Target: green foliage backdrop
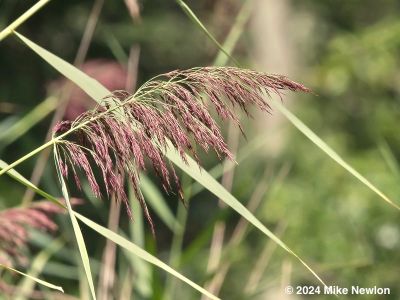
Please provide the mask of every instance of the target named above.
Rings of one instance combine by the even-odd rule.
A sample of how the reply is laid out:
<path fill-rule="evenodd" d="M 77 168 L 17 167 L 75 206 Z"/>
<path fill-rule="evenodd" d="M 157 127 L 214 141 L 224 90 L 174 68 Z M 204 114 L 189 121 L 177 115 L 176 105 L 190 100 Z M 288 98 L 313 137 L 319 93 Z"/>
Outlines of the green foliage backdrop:
<path fill-rule="evenodd" d="M 316 94 L 293 96 L 289 108 L 348 162 L 398 204 L 400 200 L 400 137 L 399 132 L 400 108 L 400 30 L 398 1 L 308 1 L 286 1 L 292 18 L 285 19 L 291 31 L 286 33 L 296 44 L 296 79 L 311 88 Z M 234 171 L 231 193 L 245 205 L 258 196 L 255 215 L 316 271 L 328 284 L 348 287 L 352 285 L 389 287 L 392 293 L 383 299 L 399 299 L 400 230 L 398 210 L 394 209 L 336 164 L 285 120 L 279 124 L 286 128 L 282 150 L 275 156 L 268 155 L 269 136 L 255 125 L 260 120 L 244 120 L 248 139 L 239 138 L 237 161 Z M 240 217 L 232 209 L 218 206 L 218 199 L 183 174 L 184 192 L 191 204 L 185 210 L 176 200 L 176 195 L 164 195 L 156 178 L 151 172 L 142 187 L 146 196 L 157 204 L 150 208 L 156 225 L 157 237 L 153 237 L 146 223 L 142 224 L 140 210 L 136 209 L 133 224 L 122 212 L 119 232 L 198 284 L 206 286 L 216 273 L 206 269 L 215 224 L 222 222 L 226 227 L 219 271 L 229 265 L 218 295 L 223 299 L 279 299 L 282 295 L 282 285 L 316 285 L 320 284 L 304 267 L 250 226 L 244 228 L 245 236 L 235 245 L 230 244 Z M 134 24 L 123 1 L 105 1 L 86 59 L 107 59 L 126 64 L 133 44 L 141 46 L 137 73 L 139 85 L 156 74 L 172 70 L 212 64 L 219 50 L 185 14 L 175 1 L 141 1 L 141 21 Z M 52 84 L 61 77 L 13 35 L 0 42 L 0 156 L 3 161 L 12 162 L 43 143 L 56 105 L 49 100 L 27 122 L 35 125 L 25 131 L 10 143 L 1 134 L 23 119 L 51 94 Z M 53 0 L 17 30 L 67 61 L 73 62 L 92 7 L 92 2 Z M 63 287 L 67 294 L 77 298 L 90 297 L 69 219 L 61 215 L 56 218 L 60 230 L 54 234 L 35 232 L 25 252 L 31 262 L 47 249 L 51 240 L 64 242 L 66 246 L 49 256 L 38 277 Z M 140 299 L 198 299 L 199 293 L 122 250 L 118 250 L 115 259 L 115 284 L 108 299 L 124 299 L 128 294 Z M 190 1 L 186 2 L 220 42 L 224 41 L 243 2 L 234 0 L 215 1 Z M 244 67 L 261 69 L 253 49 L 264 37 L 252 31 L 253 11 L 232 54 Z M 89 200 L 75 209 L 95 222 L 107 226 L 110 202 L 92 198 L 85 184 L 83 193 L 71 187 L 71 195 Z M 82 226 L 96 285 L 102 266 L 105 241 Z M 20 205 L 26 189 L 5 175 L 0 180 L 0 209 Z M 0 28 L 3 28 L 27 10 L 33 2 L 2 0 L 0 4 Z M 50 160 L 40 181 L 40 187 L 52 195 L 61 196 L 54 165 Z M 204 167 L 219 180 L 225 167 L 212 155 L 202 155 Z M 18 166 L 18 171 L 28 179 L 37 160 L 31 159 Z M 21 278 L 1 273 L 10 285 L 23 286 Z M 355 296 L 354 299 L 377 299 L 376 296 Z M 29 264 L 20 266 L 19 270 L 30 272 Z M 317 299 L 329 299 L 333 297 L 318 295 Z M 275 111 L 271 118 L 278 118 L 281 114 Z M 277 70 L 263 70 L 273 74 Z"/>

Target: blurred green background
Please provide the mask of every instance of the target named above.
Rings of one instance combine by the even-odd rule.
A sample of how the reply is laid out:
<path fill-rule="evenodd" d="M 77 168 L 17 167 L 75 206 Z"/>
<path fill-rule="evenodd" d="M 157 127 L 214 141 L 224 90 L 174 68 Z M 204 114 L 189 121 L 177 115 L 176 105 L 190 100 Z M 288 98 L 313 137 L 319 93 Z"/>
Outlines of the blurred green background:
<path fill-rule="evenodd" d="M 400 202 L 400 132 L 400 2 L 395 0 L 375 1 L 260 0 L 251 2 L 244 27 L 236 30 L 241 34 L 232 54 L 243 67 L 271 73 L 283 74 L 310 87 L 315 94 L 303 95 L 288 94 L 284 101 L 289 108 L 347 161 L 396 202 Z M 238 153 L 239 164 L 222 177 L 234 195 L 245 205 L 252 199 L 257 203 L 255 213 L 260 220 L 275 232 L 322 276 L 328 284 L 349 287 L 353 285 L 387 287 L 391 289 L 391 296 L 352 296 L 352 299 L 400 299 L 400 241 L 399 212 L 385 203 L 330 159 L 298 131 L 278 112 L 268 115 L 255 112 L 252 119 L 243 118 L 247 139 L 240 137 L 235 147 L 236 131 L 231 129 L 228 139 Z M 190 197 L 197 187 L 182 175 L 190 205 L 187 211 L 179 206 L 175 195 L 163 195 L 155 176 L 149 175 L 144 196 L 164 200 L 181 223 L 186 219 L 181 252 L 179 230 L 173 233 L 158 210 L 153 208 L 152 213 L 156 223 L 157 238 L 152 237 L 148 225 L 144 224 L 144 245 L 146 249 L 172 265 L 197 283 L 206 285 L 229 263 L 228 269 L 222 281 L 219 294 L 222 299 L 305 299 L 311 297 L 306 295 L 287 296 L 282 293 L 284 285 L 318 285 L 314 277 L 299 263 L 250 226 L 244 230 L 245 235 L 235 247 L 228 247 L 240 217 L 230 209 L 219 207 L 217 199 L 204 190 Z M 137 76 L 139 84 L 157 74 L 172 70 L 213 64 L 219 50 L 190 20 L 173 0 L 140 0 L 140 21 L 133 22 L 125 3 L 121 1 L 105 1 L 87 55 L 87 60 L 101 59 L 126 65 L 132 45 L 140 48 Z M 52 118 L 52 110 L 40 109 L 34 126 L 25 133 L 9 139 L 5 133 L 48 97 L 53 83 L 60 78 L 56 72 L 14 37 L 10 36 L 0 44 L 0 158 L 9 163 L 43 143 Z M 73 62 L 94 1 L 51 1 L 17 30 L 69 62 Z M 109 299 L 199 299 L 199 294 L 187 286 L 148 266 L 142 272 L 127 254 L 118 250 L 115 270 L 116 278 Z M 59 216 L 59 232 L 67 246 L 51 258 L 43 270 L 42 277 L 51 282 L 62 284 L 68 294 L 84 299 L 85 286 L 81 273 L 73 235 L 67 217 Z M 186 2 L 220 42 L 224 42 L 245 2 L 236 0 Z M 0 209 L 19 205 L 26 189 L 8 178 L 0 177 Z M 34 1 L 1 0 L 0 5 L 0 28 L 3 28 L 32 5 Z M 107 224 L 110 202 L 91 199 L 77 209 L 101 224 Z M 87 228 L 83 228 L 96 275 L 100 269 L 105 242 Z M 207 268 L 210 252 L 215 255 L 212 240 L 215 224 L 226 226 L 220 264 L 216 269 Z M 41 188 L 55 195 L 61 195 L 51 158 L 40 181 Z M 135 230 L 140 230 L 140 211 L 135 209 L 135 222 L 131 223 L 122 211 L 120 229 L 135 240 Z M 37 234 L 27 250 L 33 258 L 45 244 L 50 235 Z M 201 157 L 207 170 L 219 165 L 218 178 L 222 174 L 221 164 L 213 154 L 206 154 Z M 17 167 L 22 174 L 30 178 L 36 159 L 32 159 Z M 85 192 L 73 191 L 74 197 L 91 198 Z M 18 284 L 18 278 L 6 278 L 10 284 Z M 313 299 L 329 299 L 334 297 L 317 295 Z M 229 134 L 227 124 L 222 124 L 224 131 Z"/>

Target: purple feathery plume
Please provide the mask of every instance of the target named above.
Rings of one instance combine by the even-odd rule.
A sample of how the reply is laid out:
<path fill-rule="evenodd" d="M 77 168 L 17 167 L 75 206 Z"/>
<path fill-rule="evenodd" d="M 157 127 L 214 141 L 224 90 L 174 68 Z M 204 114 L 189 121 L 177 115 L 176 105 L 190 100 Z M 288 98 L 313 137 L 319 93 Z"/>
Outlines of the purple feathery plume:
<path fill-rule="evenodd" d="M 154 170 L 161 180 L 165 192 L 172 190 L 172 179 L 182 200 L 183 198 L 179 180 L 170 162 L 166 161 L 164 153 L 170 141 L 185 162 L 187 151 L 200 163 L 195 149 L 199 147 L 205 151 L 214 150 L 219 158 L 224 157 L 232 159 L 232 155 L 211 112 L 214 109 L 222 120 L 233 120 L 243 132 L 235 108 L 238 107 L 248 114 L 248 106 L 252 105 L 268 113 L 271 108 L 265 98 L 263 91 L 281 96 L 284 90 L 311 92 L 308 88 L 283 76 L 273 75 L 231 67 L 205 67 L 186 70 L 179 70 L 160 75 L 147 82 L 133 95 L 118 91 L 103 100 L 103 105 L 82 114 L 73 122 L 66 121 L 58 124 L 54 129 L 55 136 L 63 136 L 57 142 L 57 149 L 60 159 L 57 164 L 62 176 L 67 177 L 71 172 L 79 188 L 80 182 L 76 169 L 81 169 L 86 175 L 94 195 L 100 197 L 101 193 L 99 184 L 92 169 L 93 164 L 97 165 L 101 172 L 106 192 L 110 196 L 114 196 L 125 203 L 129 215 L 131 214 L 126 193 L 124 189 L 125 176 L 129 178 L 137 198 L 141 205 L 154 233 L 154 227 L 139 186 L 139 172 L 146 169 L 146 161 L 150 162 Z M 63 137 L 68 135 L 68 140 Z"/>
<path fill-rule="evenodd" d="M 40 202 L 37 202 L 28 207 L 19 207 L 6 209 L 0 212 L 0 263 L 4 265 L 11 266 L 16 262 L 20 263 L 24 263 L 25 259 L 23 252 L 24 248 L 28 242 L 29 238 L 28 228 L 41 230 L 54 231 L 57 229 L 57 225 L 52 221 L 51 216 L 57 214 L 64 212 L 62 208 L 50 202 L 44 201 Z M 70 199 L 73 203 L 77 204 L 76 199 Z"/>

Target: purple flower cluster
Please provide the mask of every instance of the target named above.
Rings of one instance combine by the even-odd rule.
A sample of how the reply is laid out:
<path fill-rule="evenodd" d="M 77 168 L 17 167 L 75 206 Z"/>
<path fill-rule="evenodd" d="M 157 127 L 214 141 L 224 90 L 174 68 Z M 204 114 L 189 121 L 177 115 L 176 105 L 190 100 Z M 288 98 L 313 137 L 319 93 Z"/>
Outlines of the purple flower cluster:
<path fill-rule="evenodd" d="M 172 72 L 158 76 L 144 84 L 133 96 L 123 92 L 115 92 L 103 101 L 103 105 L 84 113 L 72 122 L 66 121 L 57 125 L 54 131 L 57 136 L 68 133 L 68 140 L 64 138 L 57 142 L 57 149 L 60 159 L 57 163 L 62 175 L 66 177 L 72 173 L 79 188 L 80 180 L 76 171 L 77 167 L 84 171 L 95 196 L 100 197 L 101 189 L 92 169 L 93 164 L 97 165 L 101 173 L 107 194 L 125 202 L 129 214 L 131 214 L 126 193 L 124 188 L 125 178 L 129 179 L 154 233 L 153 224 L 139 186 L 139 172 L 146 169 L 146 161 L 150 162 L 154 170 L 162 181 L 163 187 L 167 192 L 172 190 L 172 180 L 176 186 L 180 196 L 183 200 L 179 179 L 170 162 L 166 160 L 164 153 L 170 141 L 185 161 L 187 150 L 199 162 L 196 150 L 199 146 L 205 151 L 214 150 L 220 158 L 225 157 L 233 159 L 212 111 L 214 110 L 221 119 L 233 120 L 241 129 L 235 106 L 248 113 L 248 106 L 252 105 L 264 111 L 271 110 L 262 91 L 280 95 L 285 90 L 309 92 L 307 88 L 280 75 L 270 75 L 253 71 L 230 67 L 206 67 Z"/>
<path fill-rule="evenodd" d="M 28 207 L 19 207 L 7 209 L 0 212 L 0 263 L 5 265 L 12 266 L 14 261 L 21 263 L 25 263 L 25 257 L 23 254 L 23 248 L 27 244 L 29 237 L 28 229 L 35 229 L 53 231 L 57 229 L 57 225 L 51 220 L 50 216 L 56 214 L 64 212 L 62 208 L 50 202 L 46 202 L 38 202 Z M 74 204 L 77 201 L 73 200 Z"/>

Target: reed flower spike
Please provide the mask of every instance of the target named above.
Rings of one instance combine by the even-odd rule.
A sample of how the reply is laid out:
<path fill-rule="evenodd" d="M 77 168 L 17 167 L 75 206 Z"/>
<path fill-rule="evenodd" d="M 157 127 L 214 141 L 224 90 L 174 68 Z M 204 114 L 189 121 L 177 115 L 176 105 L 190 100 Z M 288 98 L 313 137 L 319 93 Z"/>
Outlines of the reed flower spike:
<path fill-rule="evenodd" d="M 24 249 L 29 239 L 29 234 L 28 229 L 31 228 L 42 230 L 53 231 L 57 230 L 57 225 L 51 220 L 51 215 L 62 213 L 64 210 L 58 206 L 50 202 L 44 201 L 33 204 L 28 207 L 19 207 L 6 209 L 0 212 L 0 264 L 11 266 L 16 262 L 21 263 L 25 263 Z M 75 203 L 74 198 L 73 201 Z"/>
<path fill-rule="evenodd" d="M 306 87 L 283 76 L 273 75 L 231 67 L 205 67 L 186 70 L 177 70 L 155 77 L 140 87 L 134 95 L 118 91 L 106 98 L 100 106 L 79 116 L 75 121 L 65 121 L 54 127 L 54 136 L 58 137 L 56 148 L 58 160 L 57 165 L 63 177 L 67 177 L 71 172 L 79 188 L 80 182 L 77 172 L 77 168 L 84 171 L 95 196 L 100 197 L 101 193 L 100 184 L 92 169 L 93 164 L 99 168 L 107 194 L 125 202 L 129 214 L 131 214 L 124 186 L 126 176 L 131 181 L 135 193 L 154 232 L 153 224 L 139 186 L 139 172 L 146 169 L 148 160 L 162 181 L 163 187 L 167 192 L 171 190 L 174 183 L 181 198 L 182 194 L 179 179 L 173 167 L 163 154 L 171 142 L 185 162 L 187 150 L 200 163 L 197 154 L 197 147 L 205 151 L 214 150 L 220 158 L 225 157 L 232 159 L 232 155 L 228 148 L 212 111 L 216 111 L 217 115 L 224 120 L 233 120 L 242 130 L 235 106 L 248 113 L 248 108 L 251 104 L 264 111 L 270 111 L 270 107 L 264 98 L 263 91 L 281 96 L 284 90 L 310 92 Z"/>

